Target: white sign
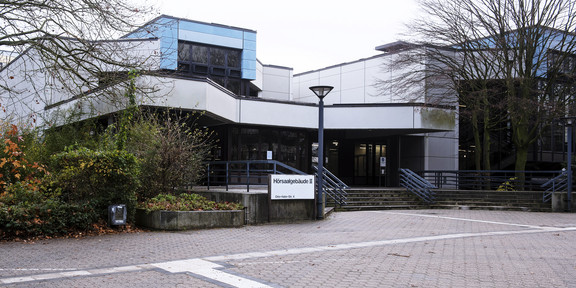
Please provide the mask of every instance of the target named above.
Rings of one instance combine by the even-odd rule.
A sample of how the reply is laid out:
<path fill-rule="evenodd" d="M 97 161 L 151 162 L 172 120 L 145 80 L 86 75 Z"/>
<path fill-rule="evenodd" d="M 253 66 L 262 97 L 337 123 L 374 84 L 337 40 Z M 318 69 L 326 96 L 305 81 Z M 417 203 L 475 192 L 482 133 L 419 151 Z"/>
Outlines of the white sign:
<path fill-rule="evenodd" d="M 283 200 L 306 199 L 314 199 L 315 194 L 314 175 L 288 175 L 282 174 L 280 175 L 270 175 L 270 181 L 269 185 L 271 200 Z"/>
<path fill-rule="evenodd" d="M 274 152 L 270 151 L 267 151 L 267 160 L 271 160 L 273 159 L 273 155 L 272 153 Z"/>
<path fill-rule="evenodd" d="M 387 161 L 386 157 L 380 157 L 380 167 L 386 167 L 387 162 L 386 159 Z"/>

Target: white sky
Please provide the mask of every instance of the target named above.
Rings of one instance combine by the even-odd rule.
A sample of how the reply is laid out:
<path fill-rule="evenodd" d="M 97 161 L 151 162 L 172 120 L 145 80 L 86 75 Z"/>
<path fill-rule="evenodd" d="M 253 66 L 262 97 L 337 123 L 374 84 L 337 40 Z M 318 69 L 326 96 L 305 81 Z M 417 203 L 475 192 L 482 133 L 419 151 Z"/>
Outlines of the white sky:
<path fill-rule="evenodd" d="M 294 73 L 304 72 L 372 56 L 378 54 L 374 47 L 393 42 L 401 38 L 398 34 L 404 31 L 404 24 L 414 17 L 417 10 L 414 0 L 295 0 L 282 1 L 264 0 L 160 0 L 158 6 L 161 14 L 205 22 L 233 26 L 257 31 L 257 58 L 264 64 L 284 66 L 294 68 Z"/>

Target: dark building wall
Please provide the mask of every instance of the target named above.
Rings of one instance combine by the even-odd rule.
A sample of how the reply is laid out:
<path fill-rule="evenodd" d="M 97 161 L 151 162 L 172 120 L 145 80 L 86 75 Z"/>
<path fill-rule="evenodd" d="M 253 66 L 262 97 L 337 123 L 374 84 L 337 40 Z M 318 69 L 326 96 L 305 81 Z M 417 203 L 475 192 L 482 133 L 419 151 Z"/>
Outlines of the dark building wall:
<path fill-rule="evenodd" d="M 309 131 L 302 129 L 296 129 L 273 127 L 228 125 L 217 128 L 222 158 L 221 160 L 267 160 L 267 151 L 272 151 L 272 160 L 276 160 L 305 172 L 309 172 L 311 159 L 310 156 L 310 148 Z"/>

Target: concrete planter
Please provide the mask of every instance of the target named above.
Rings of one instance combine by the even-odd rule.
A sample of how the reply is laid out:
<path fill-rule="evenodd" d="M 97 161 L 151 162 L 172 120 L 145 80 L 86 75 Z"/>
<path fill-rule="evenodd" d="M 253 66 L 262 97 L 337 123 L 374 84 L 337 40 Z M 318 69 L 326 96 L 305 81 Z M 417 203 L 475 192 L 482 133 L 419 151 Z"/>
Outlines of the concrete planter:
<path fill-rule="evenodd" d="M 161 230 L 185 230 L 230 227 L 242 227 L 245 222 L 245 210 L 229 210 L 207 211 L 155 211 L 148 213 L 143 209 L 137 209 L 136 214 L 136 225 Z"/>

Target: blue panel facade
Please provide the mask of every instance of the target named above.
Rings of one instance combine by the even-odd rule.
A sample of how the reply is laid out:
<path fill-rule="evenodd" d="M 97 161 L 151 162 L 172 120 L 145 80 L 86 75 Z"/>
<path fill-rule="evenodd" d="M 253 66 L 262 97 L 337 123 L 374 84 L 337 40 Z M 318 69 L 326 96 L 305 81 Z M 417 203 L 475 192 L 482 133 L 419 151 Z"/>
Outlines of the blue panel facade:
<path fill-rule="evenodd" d="M 160 47 L 162 58 L 160 65 L 161 69 L 177 70 L 178 46 L 178 26 L 179 22 L 175 22 L 174 20 L 170 19 L 159 19 L 159 24 L 162 28 L 160 37 Z"/>
<path fill-rule="evenodd" d="M 242 39 L 243 37 L 243 31 L 237 29 L 220 26 L 216 26 L 212 24 L 208 24 L 190 21 L 184 20 L 180 20 L 180 29 L 189 31 L 193 31 L 211 35 L 231 38 Z"/>
<path fill-rule="evenodd" d="M 244 38 L 243 45 L 244 47 L 242 55 L 242 79 L 248 79 L 252 80 L 256 79 L 256 33 L 252 32 L 244 32 Z"/>
<path fill-rule="evenodd" d="M 232 27 L 193 21 L 165 16 L 161 16 L 134 32 L 123 38 L 159 38 L 162 57 L 160 68 L 163 69 L 176 70 L 178 66 L 178 40 L 194 42 L 223 47 L 232 48 L 242 50 L 242 59 L 241 63 L 242 77 L 244 79 L 252 80 L 256 79 L 256 32 Z"/>
<path fill-rule="evenodd" d="M 160 39 L 160 52 L 162 56 L 161 58 L 160 69 L 166 69 L 175 70 L 177 67 L 177 54 L 178 24 L 178 20 L 170 17 L 159 17 L 141 28 L 123 37 L 124 38 L 156 38 Z"/>

